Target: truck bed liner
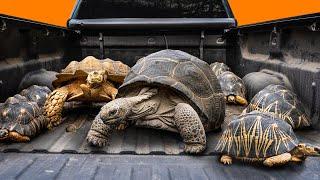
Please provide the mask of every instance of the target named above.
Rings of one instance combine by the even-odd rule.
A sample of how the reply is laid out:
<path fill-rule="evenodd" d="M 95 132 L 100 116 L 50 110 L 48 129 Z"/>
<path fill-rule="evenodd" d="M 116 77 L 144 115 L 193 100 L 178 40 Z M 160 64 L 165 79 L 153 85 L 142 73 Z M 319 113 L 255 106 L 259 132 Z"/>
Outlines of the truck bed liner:
<path fill-rule="evenodd" d="M 307 158 L 305 162 L 301 165 L 291 164 L 282 167 L 270 168 L 254 165 L 244 164 L 240 162 L 236 162 L 229 166 L 222 165 L 218 160 L 218 156 L 186 156 L 142 155 L 110 155 L 88 154 L 43 154 L 39 153 L 35 154 L 29 153 L 0 153 L 0 179 L 87 179 L 111 179 L 132 180 L 151 179 L 155 180 L 162 179 L 179 179 L 183 180 L 216 179 L 226 179 L 230 180 L 235 179 L 305 179 L 319 179 L 320 164 L 317 158 Z"/>
<path fill-rule="evenodd" d="M 104 148 L 100 148 L 89 146 L 85 138 L 95 115 L 97 114 L 98 109 L 92 110 L 82 107 L 74 112 L 70 112 L 63 124 L 52 130 L 45 132 L 27 143 L 0 144 L 0 152 L 35 152 L 58 153 L 91 153 L 114 154 L 133 154 L 146 155 L 150 154 L 167 155 L 175 155 L 184 154 L 183 149 L 183 143 L 179 134 L 159 130 L 133 127 L 131 127 L 123 131 L 118 131 L 113 133 L 111 138 L 110 145 Z M 318 138 L 319 132 L 318 130 L 305 130 L 296 132 L 300 140 L 303 141 L 320 145 L 320 139 Z M 221 134 L 221 131 L 217 132 L 210 132 L 207 136 L 207 148 L 203 155 L 213 155 L 215 146 Z M 225 122 L 229 122 L 232 116 L 240 114 L 243 108 L 238 106 L 227 106 L 226 117 Z M 82 127 L 75 132 L 66 132 L 66 126 L 75 122 L 83 122 Z M 224 127 L 226 123 L 222 126 Z"/>

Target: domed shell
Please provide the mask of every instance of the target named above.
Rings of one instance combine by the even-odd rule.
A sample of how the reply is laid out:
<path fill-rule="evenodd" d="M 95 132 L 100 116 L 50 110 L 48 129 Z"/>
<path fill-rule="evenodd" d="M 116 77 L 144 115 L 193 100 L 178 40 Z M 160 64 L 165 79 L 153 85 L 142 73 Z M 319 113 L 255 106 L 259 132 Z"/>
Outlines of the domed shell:
<path fill-rule="evenodd" d="M 284 74 L 266 69 L 262 69 L 261 71 L 257 72 L 253 72 L 248 74 L 243 77 L 243 81 L 246 87 L 247 93 L 247 99 L 250 100 L 260 91 L 269 85 L 273 84 L 276 85 L 282 85 L 286 87 L 291 90 L 292 90 L 292 86 L 289 80 Z"/>
<path fill-rule="evenodd" d="M 218 62 L 213 62 L 215 63 L 210 64 L 210 66 L 212 70 L 215 74 L 217 76 L 218 76 L 224 72 L 228 71 L 232 71 L 231 70 L 226 64 Z"/>
<path fill-rule="evenodd" d="M 277 85 L 269 85 L 264 89 L 254 96 L 247 108 L 245 112 L 250 112 L 256 110 L 262 112 L 266 112 L 270 113 L 274 116 L 279 118 L 285 121 L 291 125 L 295 129 L 307 127 L 311 125 L 311 120 L 306 113 L 305 109 L 300 101 L 294 93 L 283 86 Z"/>
<path fill-rule="evenodd" d="M 297 146 L 299 142 L 293 131 L 292 127 L 290 125 L 283 121 L 270 115 L 271 114 L 254 111 L 253 112 L 238 116 L 232 121 L 228 125 L 222 135 L 215 149 L 219 153 L 226 154 L 234 157 L 259 158 L 265 158 L 285 153 L 290 151 Z"/>
<path fill-rule="evenodd" d="M 35 121 L 35 119 L 42 115 L 41 111 L 36 102 L 28 101 L 25 97 L 18 94 L 14 96 L 7 99 L 5 103 L 3 103 L 0 109 L 0 129 L 6 129 L 10 131 L 15 131 L 19 133 L 24 135 L 31 136 L 35 135 L 35 131 L 34 126 L 31 126 L 32 121 Z"/>
<path fill-rule="evenodd" d="M 107 79 L 113 81 L 117 83 L 122 83 L 125 77 L 129 71 L 130 70 L 129 66 L 128 66 L 124 64 L 120 61 L 114 61 L 110 59 L 99 60 L 92 56 L 89 56 L 79 62 L 77 61 L 71 61 L 67 67 L 60 72 L 62 73 L 57 74 L 57 79 L 53 82 L 53 86 L 56 87 L 60 86 L 63 83 L 70 80 L 82 77 L 86 78 L 88 74 L 89 73 L 93 71 L 98 71 L 105 70 L 107 77 Z"/>
<path fill-rule="evenodd" d="M 40 86 L 34 85 L 27 88 L 25 89 L 20 92 L 20 96 L 21 95 L 26 97 L 28 101 L 32 101 L 37 103 L 39 107 L 43 107 L 44 104 L 48 96 L 51 91 L 48 87 L 44 86 Z"/>
<path fill-rule="evenodd" d="M 132 67 L 123 84 L 119 89 L 118 97 L 122 97 L 132 90 L 132 88 L 136 88 L 140 86 L 150 85 L 163 86 L 167 87 L 188 99 L 190 105 L 192 105 L 201 117 L 204 117 L 206 121 L 215 123 L 214 128 L 219 128 L 224 119 L 225 107 L 224 95 L 221 90 L 218 80 L 207 63 L 187 53 L 177 50 L 163 50 L 145 57 L 141 59 Z"/>
<path fill-rule="evenodd" d="M 240 78 L 236 75 L 233 73 L 229 71 L 227 71 L 217 76 L 217 77 L 220 83 L 222 90 L 226 96 L 231 95 L 235 95 L 240 96 L 244 98 L 246 98 L 246 91 L 245 86 L 241 78 Z"/>

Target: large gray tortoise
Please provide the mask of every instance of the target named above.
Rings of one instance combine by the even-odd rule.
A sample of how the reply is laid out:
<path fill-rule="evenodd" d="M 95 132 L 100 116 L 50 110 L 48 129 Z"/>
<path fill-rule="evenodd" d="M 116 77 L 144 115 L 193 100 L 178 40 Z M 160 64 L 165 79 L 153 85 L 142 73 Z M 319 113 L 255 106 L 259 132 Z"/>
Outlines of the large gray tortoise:
<path fill-rule="evenodd" d="M 225 111 L 225 104 L 224 95 L 221 90 L 219 82 L 207 63 L 191 55 L 181 51 L 175 50 L 164 50 L 152 54 L 139 60 L 126 77 L 124 83 L 119 89 L 117 98 L 103 106 L 100 112 L 96 117 L 88 134 L 87 141 L 93 145 L 103 146 L 107 144 L 111 132 L 114 128 L 123 129 L 130 125 L 166 130 L 180 133 L 185 143 L 184 151 L 188 153 L 198 153 L 204 150 L 206 146 L 206 131 L 219 129 L 224 119 Z"/>

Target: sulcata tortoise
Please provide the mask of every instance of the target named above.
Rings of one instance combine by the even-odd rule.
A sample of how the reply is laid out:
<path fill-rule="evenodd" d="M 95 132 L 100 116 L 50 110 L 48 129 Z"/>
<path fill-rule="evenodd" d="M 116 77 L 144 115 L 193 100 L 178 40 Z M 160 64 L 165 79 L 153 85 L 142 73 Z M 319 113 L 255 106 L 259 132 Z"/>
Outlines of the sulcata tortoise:
<path fill-rule="evenodd" d="M 242 105 L 247 105 L 248 103 L 246 99 L 246 91 L 245 86 L 241 78 L 240 78 L 236 75 L 233 73 L 229 71 L 226 71 L 217 76 L 218 79 L 223 92 L 224 92 L 227 103 L 237 104 Z"/>
<path fill-rule="evenodd" d="M 285 122 L 268 114 L 254 111 L 247 114 L 241 115 L 229 123 L 222 135 L 215 149 L 218 153 L 222 154 L 220 161 L 224 164 L 231 164 L 233 158 L 249 162 L 263 162 L 263 164 L 270 167 L 273 166 L 286 164 L 291 161 L 296 162 L 301 162 L 308 156 L 320 156 L 320 148 L 310 144 L 300 143 L 296 137 L 291 126 Z"/>
<path fill-rule="evenodd" d="M 219 129 L 224 119 L 225 109 L 225 105 L 224 96 L 216 77 L 207 63 L 191 55 L 181 51 L 175 50 L 163 50 L 140 59 L 132 68 L 125 80 L 123 85 L 119 89 L 119 93 L 116 99 L 103 106 L 100 112 L 96 117 L 87 136 L 88 142 L 94 145 L 102 146 L 107 144 L 111 132 L 114 128 L 123 129 L 129 125 L 166 130 L 180 133 L 185 143 L 184 151 L 190 153 L 198 153 L 204 150 L 206 146 L 206 131 Z"/>
<path fill-rule="evenodd" d="M 279 85 L 269 85 L 257 94 L 255 95 L 246 109 L 245 112 L 250 112 L 256 110 L 263 112 L 267 112 L 285 121 L 291 125 L 293 129 L 297 129 L 307 127 L 311 125 L 311 120 L 306 113 L 304 108 L 302 104 L 294 93 L 283 86 Z"/>
<path fill-rule="evenodd" d="M 210 66 L 212 70 L 215 74 L 217 76 L 218 76 L 224 72 L 228 71 L 232 71 L 231 70 L 226 64 L 218 62 L 213 62 L 215 63 L 210 64 Z"/>
<path fill-rule="evenodd" d="M 44 86 L 33 85 L 25 89 L 20 92 L 20 95 L 24 96 L 30 101 L 36 102 L 41 109 L 43 107 L 48 96 L 51 92 L 51 91 L 48 87 Z"/>
<path fill-rule="evenodd" d="M 46 119 L 43 115 L 39 107 L 36 102 L 30 101 L 25 97 L 18 94 L 14 96 L 7 99 L 4 103 L 0 105 L 0 141 L 6 141 L 25 142 L 30 141 L 30 139 L 38 134 L 46 127 L 47 123 Z"/>
<path fill-rule="evenodd" d="M 75 61 L 70 62 L 68 66 L 64 69 L 57 75 L 57 79 L 53 82 L 53 86 L 57 88 L 50 94 L 45 103 L 44 110 L 44 114 L 49 120 L 48 129 L 61 123 L 61 114 L 65 101 L 78 101 L 101 102 L 107 102 L 114 99 L 118 91 L 117 90 L 116 85 L 121 85 L 130 68 L 126 65 L 119 61 L 114 61 L 110 59 L 99 60 L 91 56 L 89 56 L 79 62 Z"/>

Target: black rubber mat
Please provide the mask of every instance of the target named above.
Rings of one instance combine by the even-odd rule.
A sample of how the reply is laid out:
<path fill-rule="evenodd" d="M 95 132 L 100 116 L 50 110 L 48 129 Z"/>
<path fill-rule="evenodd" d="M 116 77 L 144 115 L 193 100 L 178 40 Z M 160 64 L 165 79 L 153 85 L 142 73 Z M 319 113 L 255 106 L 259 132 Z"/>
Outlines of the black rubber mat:
<path fill-rule="evenodd" d="M 318 158 L 307 158 L 303 164 L 289 164 L 285 166 L 274 168 L 269 168 L 258 165 L 243 164 L 238 162 L 228 166 L 222 164 L 218 162 L 218 157 L 214 156 L 174 156 L 152 155 L 109 155 L 87 154 L 63 154 L 19 153 L 0 153 L 0 179 L 27 179 L 40 180 L 44 179 L 48 180 L 53 179 L 87 179 L 138 180 L 148 179 L 157 180 L 163 179 L 174 180 L 202 180 L 217 179 L 221 180 L 256 179 L 262 180 L 267 179 L 288 179 L 293 180 L 298 179 L 319 180 L 320 163 Z"/>
<path fill-rule="evenodd" d="M 63 124 L 52 130 L 46 132 L 31 140 L 31 142 L 27 143 L 0 144 L 0 152 L 39 152 L 62 153 L 93 153 L 116 154 L 139 154 L 146 155 L 151 154 L 174 155 L 183 154 L 183 147 L 184 145 L 179 134 L 159 130 L 142 128 L 131 127 L 123 131 L 114 132 L 111 138 L 110 146 L 100 148 L 89 146 L 85 138 L 92 122 L 97 111 L 89 111 L 86 109 L 80 108 L 82 109 L 76 112 L 69 112 Z M 297 132 L 299 138 L 303 141 L 314 143 L 320 145 L 319 131 L 313 130 L 305 131 Z M 207 155 L 213 154 L 215 146 L 221 134 L 221 130 L 220 132 L 211 132 L 207 134 L 207 150 L 202 154 Z M 225 121 L 228 122 L 232 116 L 241 113 L 242 109 L 237 106 L 229 106 L 226 113 L 227 117 Z M 80 129 L 75 132 L 66 132 L 66 127 L 71 123 L 76 123 L 80 124 L 84 122 Z"/>

